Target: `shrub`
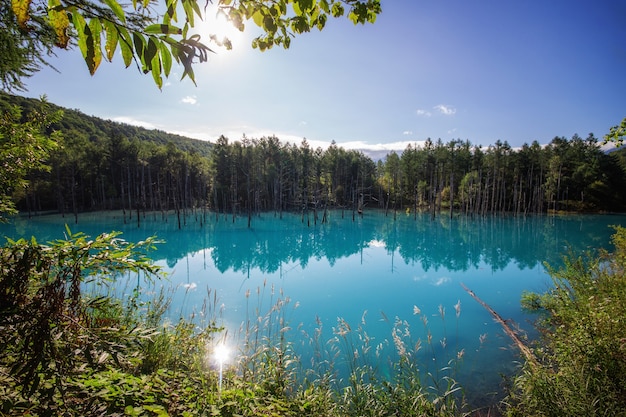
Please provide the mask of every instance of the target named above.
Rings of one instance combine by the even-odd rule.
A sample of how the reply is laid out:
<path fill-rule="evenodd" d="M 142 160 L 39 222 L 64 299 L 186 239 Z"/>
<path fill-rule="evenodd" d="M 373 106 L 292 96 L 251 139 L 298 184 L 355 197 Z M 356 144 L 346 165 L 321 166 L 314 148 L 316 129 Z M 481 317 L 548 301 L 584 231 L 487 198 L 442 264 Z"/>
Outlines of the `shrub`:
<path fill-rule="evenodd" d="M 515 384 L 515 391 L 511 394 L 509 415 L 573 416 L 626 415 L 626 228 L 617 227 L 611 241 L 615 248 L 613 253 L 602 251 L 595 255 L 589 254 L 577 257 L 570 255 L 564 259 L 564 266 L 559 269 L 550 269 L 554 287 L 544 295 L 528 294 L 523 297 L 524 307 L 540 312 L 537 326 L 543 336 L 535 351 L 541 362 L 538 367 L 527 364 Z"/>

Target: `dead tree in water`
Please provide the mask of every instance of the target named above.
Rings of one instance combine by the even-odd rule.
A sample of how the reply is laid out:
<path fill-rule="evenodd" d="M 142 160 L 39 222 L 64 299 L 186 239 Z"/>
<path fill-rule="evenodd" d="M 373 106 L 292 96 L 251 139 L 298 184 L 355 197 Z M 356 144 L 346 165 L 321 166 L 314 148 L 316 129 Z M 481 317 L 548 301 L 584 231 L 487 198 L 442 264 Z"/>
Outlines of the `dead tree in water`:
<path fill-rule="evenodd" d="M 505 333 L 509 336 L 528 362 L 533 366 L 539 365 L 537 359 L 528 346 L 526 346 L 516 332 L 508 325 L 507 320 L 504 320 L 497 312 L 481 299 L 471 290 L 462 283 L 460 284 L 466 292 L 475 300 L 485 308 L 491 315 L 502 327 Z"/>

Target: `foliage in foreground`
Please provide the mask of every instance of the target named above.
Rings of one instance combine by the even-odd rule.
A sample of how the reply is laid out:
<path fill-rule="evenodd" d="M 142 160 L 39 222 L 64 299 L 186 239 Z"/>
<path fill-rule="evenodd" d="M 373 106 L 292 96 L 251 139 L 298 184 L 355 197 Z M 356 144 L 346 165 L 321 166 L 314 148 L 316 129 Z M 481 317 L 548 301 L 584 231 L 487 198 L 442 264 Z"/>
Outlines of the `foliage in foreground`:
<path fill-rule="evenodd" d="M 523 299 L 524 306 L 540 312 L 538 327 L 542 332 L 542 340 L 535 352 L 541 361 L 540 367 L 527 364 L 516 382 L 516 390 L 511 399 L 513 405 L 509 410 L 511 416 L 611 416 L 626 415 L 626 228 L 617 227 L 611 242 L 615 245 L 614 253 L 601 252 L 599 256 L 567 257 L 562 268 L 550 271 L 553 278 L 553 289 L 543 295 L 526 294 Z"/>
<path fill-rule="evenodd" d="M 211 314 L 205 314 L 202 324 L 183 319 L 172 325 L 163 320 L 169 303 L 162 293 L 149 302 L 143 301 L 137 289 L 121 298 L 113 296 L 108 286 L 130 270 L 144 274 L 148 280 L 158 275 L 158 270 L 144 254 L 155 242 L 151 239 L 135 245 L 124 241 L 116 234 L 104 234 L 92 240 L 82 234 L 73 234 L 68 230 L 68 238 L 43 245 L 33 240 L 9 241 L 0 251 L 0 415 L 153 416 L 175 415 L 188 416 L 357 416 L 415 415 L 451 416 L 460 414 L 455 397 L 459 387 L 449 378 L 441 379 L 445 383 L 438 392 L 421 385 L 420 373 L 400 335 L 407 332 L 393 326 L 400 358 L 393 368 L 395 377 L 390 381 L 381 380 L 367 363 L 352 361 L 348 385 L 339 389 L 331 371 L 322 370 L 301 379 L 298 360 L 284 337 L 284 300 L 278 300 L 266 315 L 248 327 L 250 337 L 239 363 L 228 368 L 222 381 L 210 357 L 219 340 L 219 329 Z M 342 330 L 339 337 L 351 356 L 355 334 Z"/>

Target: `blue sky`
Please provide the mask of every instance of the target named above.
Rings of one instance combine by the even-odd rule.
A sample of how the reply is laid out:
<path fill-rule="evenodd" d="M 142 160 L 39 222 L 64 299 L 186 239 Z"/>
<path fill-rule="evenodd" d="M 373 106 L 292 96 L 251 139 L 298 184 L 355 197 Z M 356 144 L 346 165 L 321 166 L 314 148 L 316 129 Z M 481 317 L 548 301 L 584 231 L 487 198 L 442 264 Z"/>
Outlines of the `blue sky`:
<path fill-rule="evenodd" d="M 312 146 L 324 146 L 334 140 L 342 147 L 369 150 L 403 150 L 408 143 L 419 143 L 426 139 L 468 139 L 474 144 L 486 146 L 502 139 L 517 147 L 534 140 L 547 144 L 553 137 L 595 134 L 599 139 L 626 116 L 626 2 L 619 0 L 532 0 L 518 1 L 486 0 L 382 0 L 383 12 L 374 25 L 355 26 L 346 19 L 329 20 L 325 29 L 296 37 L 288 51 L 278 47 L 262 53 L 250 47 L 252 32 L 233 36 L 234 50 L 215 53 L 209 62 L 196 67 L 197 87 L 187 79 L 180 81 L 180 70 L 172 75 L 160 92 L 149 75 L 145 76 L 132 67 L 125 70 L 120 56 L 111 63 L 103 63 L 94 76 L 90 76 L 78 51 L 60 51 L 53 63 L 61 73 L 46 69 L 27 80 L 28 96 L 37 97 L 45 93 L 51 102 L 98 117 L 146 126 L 211 141 L 223 134 L 231 140 L 269 135 L 299 144 L 305 137 Z"/>

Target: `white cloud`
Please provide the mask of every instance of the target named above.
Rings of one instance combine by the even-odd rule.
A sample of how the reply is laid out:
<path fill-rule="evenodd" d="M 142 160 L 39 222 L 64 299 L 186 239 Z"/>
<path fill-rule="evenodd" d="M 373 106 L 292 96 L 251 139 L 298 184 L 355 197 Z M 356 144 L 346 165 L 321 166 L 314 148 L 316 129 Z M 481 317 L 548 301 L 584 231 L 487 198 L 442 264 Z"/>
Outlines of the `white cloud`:
<path fill-rule="evenodd" d="M 115 122 L 141 127 L 148 129 L 157 129 L 157 128 L 154 124 L 147 122 L 139 120 L 137 120 L 127 116 L 119 116 L 117 117 L 113 117 L 111 120 Z"/>
<path fill-rule="evenodd" d="M 408 130 L 407 131 L 403 131 L 402 134 L 406 136 L 412 135 L 413 133 L 412 131 Z"/>
<path fill-rule="evenodd" d="M 418 109 L 417 111 L 416 109 L 416 114 L 419 116 L 429 117 L 433 114 L 430 112 L 422 109 Z"/>
<path fill-rule="evenodd" d="M 368 245 L 371 247 L 383 248 L 386 246 L 384 241 L 383 241 L 375 239 L 368 242 Z"/>
<path fill-rule="evenodd" d="M 197 103 L 197 99 L 195 95 L 193 96 L 188 96 L 184 97 L 181 101 L 182 103 L 194 105 Z"/>
<path fill-rule="evenodd" d="M 434 106 L 434 109 L 445 115 L 453 115 L 456 113 L 456 109 L 454 107 L 446 105 L 440 104 L 436 106 Z"/>
<path fill-rule="evenodd" d="M 220 136 L 223 135 L 228 138 L 230 142 L 241 140 L 244 134 L 249 138 L 257 138 L 275 136 L 283 143 L 294 144 L 299 147 L 305 136 L 295 135 L 290 132 L 272 131 L 247 125 L 230 125 L 232 126 L 212 127 L 208 127 L 200 126 L 191 131 L 187 126 L 181 129 L 171 127 L 163 130 L 179 135 L 202 140 L 207 140 L 215 143 Z M 410 145 L 414 147 L 420 147 L 424 145 L 425 140 L 405 140 L 386 143 L 370 143 L 363 141 L 342 141 L 339 137 L 334 140 L 338 146 L 348 150 L 356 150 L 361 151 L 374 159 L 382 158 L 392 151 L 400 154 Z M 310 148 L 315 149 L 319 147 L 326 150 L 331 144 L 331 140 L 318 139 L 306 138 Z"/>
<path fill-rule="evenodd" d="M 452 280 L 450 279 L 452 278 L 448 277 L 443 276 L 445 277 L 440 277 L 436 279 L 433 279 L 432 284 L 432 285 L 436 286 L 440 286 L 448 283 Z"/>

